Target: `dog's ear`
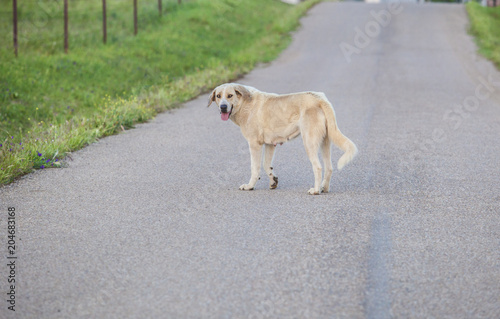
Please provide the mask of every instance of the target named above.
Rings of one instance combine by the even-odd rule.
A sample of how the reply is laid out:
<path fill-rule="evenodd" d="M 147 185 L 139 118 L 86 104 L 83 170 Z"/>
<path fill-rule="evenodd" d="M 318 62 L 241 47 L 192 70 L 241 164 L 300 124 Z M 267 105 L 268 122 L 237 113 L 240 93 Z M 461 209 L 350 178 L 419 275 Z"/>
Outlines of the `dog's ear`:
<path fill-rule="evenodd" d="M 245 86 L 241 85 L 236 85 L 235 88 L 235 93 L 236 93 L 238 97 L 245 99 L 249 99 L 251 98 L 251 94 L 250 92 Z"/>
<path fill-rule="evenodd" d="M 209 96 L 208 103 L 207 107 L 208 107 L 214 102 L 215 102 L 216 89 L 215 88 Z"/>

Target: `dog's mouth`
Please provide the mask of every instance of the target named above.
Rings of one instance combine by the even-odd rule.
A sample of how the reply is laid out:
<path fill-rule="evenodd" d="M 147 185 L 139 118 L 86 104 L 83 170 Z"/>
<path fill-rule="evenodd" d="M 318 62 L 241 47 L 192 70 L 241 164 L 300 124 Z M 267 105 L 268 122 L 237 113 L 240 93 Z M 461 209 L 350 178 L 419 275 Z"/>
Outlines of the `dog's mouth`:
<path fill-rule="evenodd" d="M 221 118 L 223 121 L 227 121 L 229 118 L 232 112 L 233 107 L 231 107 L 231 110 L 229 112 L 225 111 L 227 112 L 222 112 L 221 110 Z"/>

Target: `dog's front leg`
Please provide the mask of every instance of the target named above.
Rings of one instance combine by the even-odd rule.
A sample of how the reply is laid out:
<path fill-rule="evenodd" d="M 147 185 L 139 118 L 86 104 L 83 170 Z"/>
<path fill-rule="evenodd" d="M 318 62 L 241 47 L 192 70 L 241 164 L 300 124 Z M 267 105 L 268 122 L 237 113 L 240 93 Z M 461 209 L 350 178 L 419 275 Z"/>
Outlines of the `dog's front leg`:
<path fill-rule="evenodd" d="M 239 187 L 240 190 L 253 190 L 257 181 L 259 178 L 260 168 L 262 156 L 262 144 L 254 143 L 249 143 L 249 145 L 251 156 L 251 176 L 250 180 L 248 184 L 244 184 Z"/>
<path fill-rule="evenodd" d="M 278 184 L 278 177 L 274 175 L 272 164 L 273 157 L 276 147 L 275 145 L 269 144 L 265 144 L 264 161 L 264 169 L 270 180 L 270 189 L 273 189 L 277 188 Z"/>

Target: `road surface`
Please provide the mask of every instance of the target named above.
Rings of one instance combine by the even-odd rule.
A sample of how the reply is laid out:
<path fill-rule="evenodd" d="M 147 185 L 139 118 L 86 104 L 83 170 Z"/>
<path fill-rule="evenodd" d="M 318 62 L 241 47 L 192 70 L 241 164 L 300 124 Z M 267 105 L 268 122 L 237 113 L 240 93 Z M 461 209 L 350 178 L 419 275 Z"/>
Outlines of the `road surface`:
<path fill-rule="evenodd" d="M 2 318 L 476 318 L 500 318 L 500 72 L 476 53 L 474 41 L 467 33 L 468 19 L 463 5 L 402 3 L 390 9 L 387 4 L 321 3 L 308 12 L 288 49 L 275 62 L 259 67 L 239 81 L 268 92 L 323 91 L 333 101 L 341 131 L 358 145 L 360 153 L 352 164 L 333 175 L 331 193 L 318 196 L 306 195 L 313 182 L 313 173 L 300 139 L 278 147 L 273 165 L 281 183 L 277 190 L 269 190 L 267 177 L 258 182 L 256 191 L 238 191 L 238 186 L 249 181 L 250 158 L 246 143 L 235 124 L 221 121 L 216 107 L 206 108 L 208 93 L 135 129 L 105 139 L 74 154 L 65 169 L 42 170 L 0 190 L 2 258 L 0 269 L 0 313 Z M 7 238 L 8 207 L 15 207 L 16 241 L 15 280 L 15 314 L 8 310 L 9 302 Z M 334 148 L 333 162 L 342 154 Z"/>

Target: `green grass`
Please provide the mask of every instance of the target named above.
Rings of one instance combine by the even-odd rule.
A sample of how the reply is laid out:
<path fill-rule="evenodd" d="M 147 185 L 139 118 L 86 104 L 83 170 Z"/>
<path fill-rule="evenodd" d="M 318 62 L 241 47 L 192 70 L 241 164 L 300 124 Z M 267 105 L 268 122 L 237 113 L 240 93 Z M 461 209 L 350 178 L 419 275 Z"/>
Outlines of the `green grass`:
<path fill-rule="evenodd" d="M 0 40 L 3 44 L 0 49 L 0 184 L 6 184 L 36 168 L 58 167 L 67 153 L 81 148 L 104 136 L 111 135 L 154 117 L 157 113 L 173 107 L 219 84 L 236 78 L 252 69 L 256 63 L 271 61 L 286 47 L 290 39 L 288 33 L 298 25 L 298 19 L 311 6 L 321 0 L 309 0 L 297 6 L 286 5 L 276 0 L 209 0 L 185 1 L 178 7 L 177 0 L 163 1 L 163 17 L 159 17 L 156 0 L 139 1 L 139 35 L 133 37 L 132 1 L 108 0 L 108 45 L 102 43 L 101 1 L 70 1 L 70 54 L 63 54 L 62 23 L 62 1 L 19 1 L 19 28 L 20 32 L 19 57 L 13 55 L 11 18 L 12 0 L 0 0 L 1 17 L 0 21 Z"/>
<path fill-rule="evenodd" d="M 470 32 L 475 36 L 477 44 L 478 44 L 480 53 L 490 60 L 500 69 L 500 7 L 482 7 L 478 2 L 470 2 L 466 5 L 470 20 Z"/>

